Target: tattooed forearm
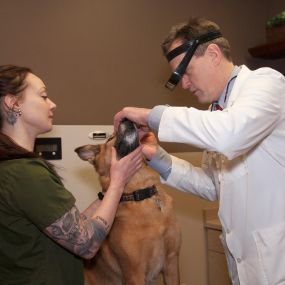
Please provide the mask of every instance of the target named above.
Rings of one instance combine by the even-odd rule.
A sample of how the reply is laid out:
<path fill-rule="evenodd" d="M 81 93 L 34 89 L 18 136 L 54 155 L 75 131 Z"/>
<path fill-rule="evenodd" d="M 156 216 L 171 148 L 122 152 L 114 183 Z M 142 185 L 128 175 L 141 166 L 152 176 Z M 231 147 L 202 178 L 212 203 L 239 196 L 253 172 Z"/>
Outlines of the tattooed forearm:
<path fill-rule="evenodd" d="M 96 216 L 96 218 L 95 219 L 102 222 L 104 225 L 107 231 L 110 227 L 110 225 L 108 225 L 107 221 L 103 218 L 100 216 Z"/>
<path fill-rule="evenodd" d="M 93 257 L 99 248 L 101 244 L 106 237 L 109 227 L 107 222 L 101 217 L 97 216 L 94 220 L 90 219 L 87 219 L 85 215 L 81 215 L 76 207 L 74 207 L 62 217 L 52 224 L 45 229 L 46 234 L 48 235 L 57 242 L 68 249 L 74 253 L 79 255 L 85 258 L 89 258 Z"/>
<path fill-rule="evenodd" d="M 108 232 L 105 227 L 101 223 L 96 220 L 94 220 L 92 221 L 93 229 L 94 233 L 92 238 L 94 239 L 94 242 L 101 243 L 102 243 L 104 239 L 105 239 Z"/>
<path fill-rule="evenodd" d="M 85 214 L 80 214 L 81 218 L 84 220 L 88 219 L 87 218 Z"/>

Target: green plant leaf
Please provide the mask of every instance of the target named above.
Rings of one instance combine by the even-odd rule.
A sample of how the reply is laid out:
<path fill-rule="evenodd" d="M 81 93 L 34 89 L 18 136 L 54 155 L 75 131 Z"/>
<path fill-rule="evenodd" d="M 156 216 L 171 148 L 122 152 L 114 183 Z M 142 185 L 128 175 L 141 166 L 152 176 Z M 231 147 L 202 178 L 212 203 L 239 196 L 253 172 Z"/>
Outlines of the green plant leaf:
<path fill-rule="evenodd" d="M 269 19 L 266 23 L 266 27 L 268 28 L 272 28 L 278 26 L 284 25 L 285 23 L 285 11 L 282 12 L 276 15 Z"/>

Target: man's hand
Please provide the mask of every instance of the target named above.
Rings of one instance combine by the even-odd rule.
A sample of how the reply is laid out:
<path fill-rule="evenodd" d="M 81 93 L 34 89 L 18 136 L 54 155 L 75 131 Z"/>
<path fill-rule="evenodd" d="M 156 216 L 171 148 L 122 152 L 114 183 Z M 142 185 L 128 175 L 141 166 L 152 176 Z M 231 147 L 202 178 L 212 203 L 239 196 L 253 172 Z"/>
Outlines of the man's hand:
<path fill-rule="evenodd" d="M 142 144 L 142 152 L 145 157 L 147 160 L 151 160 L 157 151 L 159 145 L 156 137 L 153 132 L 149 132 L 139 131 L 141 146 Z"/>
<path fill-rule="evenodd" d="M 117 132 L 118 127 L 121 121 L 125 118 L 126 118 L 132 121 L 139 127 L 147 127 L 148 124 L 147 123 L 148 117 L 151 110 L 151 109 L 142 108 L 130 107 L 125 107 L 114 116 L 114 131 Z"/>

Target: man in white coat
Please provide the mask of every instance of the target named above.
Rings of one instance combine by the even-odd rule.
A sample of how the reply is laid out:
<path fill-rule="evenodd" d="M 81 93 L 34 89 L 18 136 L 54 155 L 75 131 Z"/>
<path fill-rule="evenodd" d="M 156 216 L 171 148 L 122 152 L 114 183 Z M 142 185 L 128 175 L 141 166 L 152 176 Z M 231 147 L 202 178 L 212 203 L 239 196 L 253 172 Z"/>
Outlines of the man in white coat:
<path fill-rule="evenodd" d="M 269 68 L 261 68 L 253 71 L 244 66 L 235 66 L 231 60 L 229 42 L 221 35 L 218 25 L 201 17 L 173 27 L 162 46 L 173 72 L 166 86 L 172 90 L 181 81 L 183 89 L 187 89 L 203 103 L 211 103 L 210 110 L 199 110 L 194 108 L 161 106 L 157 106 L 152 109 L 126 107 L 116 114 L 114 120 L 115 130 L 120 120 L 126 117 L 140 125 L 146 126 L 158 132 L 159 141 L 187 143 L 205 150 L 201 168 L 194 167 L 189 163 L 170 155 L 157 144 L 155 136 L 148 132 L 142 139 L 143 151 L 151 166 L 158 170 L 163 182 L 183 191 L 192 193 L 209 200 L 219 200 L 219 216 L 223 230 L 222 240 L 226 252 L 230 276 L 233 284 L 252 285 L 278 285 L 285 284 L 285 78 L 281 73 Z"/>

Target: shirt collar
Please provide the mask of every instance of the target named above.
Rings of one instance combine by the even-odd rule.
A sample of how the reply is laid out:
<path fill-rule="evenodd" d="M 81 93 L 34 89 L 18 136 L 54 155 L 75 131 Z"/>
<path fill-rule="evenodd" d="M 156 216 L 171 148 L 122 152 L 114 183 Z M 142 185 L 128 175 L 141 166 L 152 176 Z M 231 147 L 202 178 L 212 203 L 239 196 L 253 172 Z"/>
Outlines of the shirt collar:
<path fill-rule="evenodd" d="M 241 67 L 239 66 L 234 66 L 234 68 L 232 72 L 228 82 L 223 91 L 218 101 L 218 104 L 223 108 L 225 108 L 226 104 L 226 100 L 227 101 L 229 97 L 231 92 L 234 85 L 234 83 L 238 74 L 241 69 Z"/>

